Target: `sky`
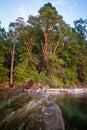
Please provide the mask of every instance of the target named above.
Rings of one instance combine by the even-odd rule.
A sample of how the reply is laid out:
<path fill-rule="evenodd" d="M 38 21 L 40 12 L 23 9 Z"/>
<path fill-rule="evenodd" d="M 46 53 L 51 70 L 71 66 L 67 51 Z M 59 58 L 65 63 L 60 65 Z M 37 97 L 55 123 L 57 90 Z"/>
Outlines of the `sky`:
<path fill-rule="evenodd" d="M 11 22 L 15 22 L 15 20 L 19 17 L 23 17 L 25 21 L 26 22 L 29 16 L 29 15 L 33 15 L 34 16 L 38 15 L 38 10 L 45 4 L 49 2 L 55 7 L 59 14 L 63 16 L 63 18 L 68 25 L 69 23 L 72 28 L 74 26 L 73 21 L 75 21 L 75 20 L 80 18 L 85 19 L 87 19 L 87 0 L 0 0 L 0 15 L 1 27 L 3 27 L 7 30 L 8 30 L 8 26 L 10 23 Z"/>

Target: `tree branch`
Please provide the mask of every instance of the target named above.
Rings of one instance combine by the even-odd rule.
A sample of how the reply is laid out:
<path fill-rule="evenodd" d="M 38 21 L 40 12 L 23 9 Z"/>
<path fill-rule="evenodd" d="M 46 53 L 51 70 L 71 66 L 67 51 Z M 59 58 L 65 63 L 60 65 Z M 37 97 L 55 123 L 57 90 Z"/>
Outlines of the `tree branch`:
<path fill-rule="evenodd" d="M 20 36 L 22 40 L 23 41 L 28 53 L 30 60 L 36 65 L 38 65 L 38 62 L 34 60 L 33 61 L 32 54 L 32 48 L 30 46 L 30 50 L 27 43 L 24 39 L 24 38 L 20 32 Z"/>

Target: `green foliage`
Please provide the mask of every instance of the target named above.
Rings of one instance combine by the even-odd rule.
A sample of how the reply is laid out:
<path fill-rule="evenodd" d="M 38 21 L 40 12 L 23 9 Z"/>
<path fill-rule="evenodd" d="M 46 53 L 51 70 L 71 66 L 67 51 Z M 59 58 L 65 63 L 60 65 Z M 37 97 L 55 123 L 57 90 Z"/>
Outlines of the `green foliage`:
<path fill-rule="evenodd" d="M 87 19 L 84 20 L 81 18 L 79 20 L 74 21 L 75 29 L 79 42 L 81 42 L 82 40 L 85 40 L 87 38 Z M 81 41 L 80 40 L 81 40 Z"/>
<path fill-rule="evenodd" d="M 6 68 L 1 64 L 0 65 L 0 82 L 4 82 L 9 80 L 8 73 L 9 75 L 9 70 Z"/>
<path fill-rule="evenodd" d="M 9 76 L 8 78 L 9 72 L 9 68 L 6 67 L 5 64 L 8 57 L 4 57 L 7 56 L 8 51 L 7 47 L 8 48 L 6 43 L 5 42 L 3 38 L 5 37 L 5 34 L 4 37 L 3 36 L 0 42 L 0 82 L 4 82 L 9 80 Z"/>
<path fill-rule="evenodd" d="M 57 81 L 57 83 L 59 87 L 63 87 L 64 85 L 62 78 L 61 80 L 57 75 L 55 78 Z"/>
<path fill-rule="evenodd" d="M 6 81 L 10 79 L 11 65 L 12 51 L 14 40 L 16 40 L 16 45 L 15 47 L 13 69 L 14 69 L 13 74 L 13 79 L 15 84 L 19 84 L 24 83 L 30 80 L 47 83 L 51 85 L 65 86 L 69 86 L 69 85 L 73 86 L 75 84 L 79 81 L 87 84 L 87 31 L 87 19 L 84 20 L 82 19 L 77 20 L 73 23 L 75 24 L 75 28 L 71 28 L 68 24 L 66 24 L 61 15 L 59 15 L 55 7 L 53 7 L 51 3 L 48 3 L 41 7 L 38 12 L 40 13 L 36 16 L 32 16 L 30 15 L 28 19 L 28 24 L 25 25 L 24 20 L 24 19 L 20 17 L 14 22 L 9 24 L 9 32 L 7 33 L 4 28 L 0 28 L 0 82 L 2 82 Z M 46 45 L 47 43 L 47 46 L 43 46 Z"/>
<path fill-rule="evenodd" d="M 76 84 L 77 80 L 77 75 L 76 71 L 72 68 L 69 68 L 65 69 L 64 73 L 65 81 L 64 79 L 65 85 L 70 86 L 68 85 L 72 85 L 72 86 Z"/>
<path fill-rule="evenodd" d="M 31 65 L 26 65 L 25 63 L 21 63 L 17 66 L 16 66 L 14 71 L 15 83 L 16 84 L 24 83 L 30 80 L 34 80 L 34 78 L 36 77 L 37 73 L 37 70 L 36 72 L 35 66 Z"/>
<path fill-rule="evenodd" d="M 20 64 L 17 66 L 16 66 L 14 71 L 15 83 L 17 85 L 19 85 L 29 81 L 30 80 L 36 81 L 39 82 L 43 82 L 51 85 L 51 80 L 44 74 L 46 73 L 40 73 L 39 75 L 35 67 L 36 66 L 30 65 L 26 65 L 23 63 L 22 63 Z"/>
<path fill-rule="evenodd" d="M 84 54 L 85 54 L 84 56 L 81 52 L 78 59 L 78 78 L 81 82 L 86 83 L 87 83 L 87 64 L 86 60 L 87 62 L 86 50 Z"/>
<path fill-rule="evenodd" d="M 46 23 L 49 28 L 50 24 L 52 24 L 54 19 L 55 23 L 57 22 L 57 13 L 56 8 L 53 7 L 51 3 L 48 3 L 46 4 L 42 7 L 41 7 L 39 11 L 41 19 L 44 21 L 42 21 L 45 25 Z"/>
<path fill-rule="evenodd" d="M 41 74 L 37 74 L 35 78 L 35 81 L 47 83 L 47 84 L 51 85 L 51 81 L 52 83 L 51 79 L 48 78 L 45 74 L 46 73 L 39 73 Z"/>

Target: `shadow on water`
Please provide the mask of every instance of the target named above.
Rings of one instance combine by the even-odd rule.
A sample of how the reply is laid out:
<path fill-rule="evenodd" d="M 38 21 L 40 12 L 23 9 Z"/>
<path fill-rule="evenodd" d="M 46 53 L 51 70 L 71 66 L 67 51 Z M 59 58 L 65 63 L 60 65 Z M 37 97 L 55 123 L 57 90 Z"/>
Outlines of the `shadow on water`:
<path fill-rule="evenodd" d="M 66 96 L 65 96 L 61 98 L 57 98 L 57 103 L 60 107 L 62 111 L 65 123 L 66 130 L 87 130 L 87 96 L 85 95 L 77 97 L 68 95 Z"/>

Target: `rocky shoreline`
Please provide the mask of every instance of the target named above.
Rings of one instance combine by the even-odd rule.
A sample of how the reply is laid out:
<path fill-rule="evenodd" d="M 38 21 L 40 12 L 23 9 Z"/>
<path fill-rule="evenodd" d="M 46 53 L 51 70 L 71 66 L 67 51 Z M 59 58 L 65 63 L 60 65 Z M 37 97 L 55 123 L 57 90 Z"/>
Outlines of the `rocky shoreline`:
<path fill-rule="evenodd" d="M 72 94 L 70 95 L 75 94 L 87 94 L 87 88 L 74 88 L 73 89 L 69 88 L 71 89 L 67 88 L 69 89 L 65 88 L 66 89 L 60 88 L 61 89 L 57 88 L 59 89 L 51 88 L 50 89 L 46 89 L 46 92 L 49 94 L 56 94 L 54 95 L 61 94 Z"/>

